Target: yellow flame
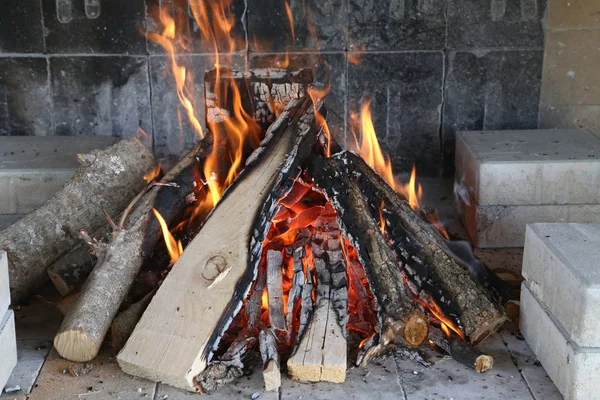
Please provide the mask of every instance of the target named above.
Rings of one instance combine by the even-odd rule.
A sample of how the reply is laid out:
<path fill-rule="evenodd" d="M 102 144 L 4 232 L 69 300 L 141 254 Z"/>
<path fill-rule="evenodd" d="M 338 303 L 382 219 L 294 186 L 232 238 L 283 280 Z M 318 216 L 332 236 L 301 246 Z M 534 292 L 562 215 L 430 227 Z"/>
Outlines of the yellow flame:
<path fill-rule="evenodd" d="M 448 338 L 449 336 L 450 338 L 451 334 L 447 326 L 447 325 L 442 322 L 441 323 L 441 328 L 444 333 Z"/>
<path fill-rule="evenodd" d="M 312 101 L 315 118 L 317 124 L 321 126 L 325 135 L 326 144 L 325 151 L 327 157 L 331 157 L 331 150 L 332 136 L 325 117 L 319 112 L 320 105 L 324 98 L 330 91 L 330 84 L 325 88 L 317 88 L 313 86 L 309 87 L 308 93 Z"/>
<path fill-rule="evenodd" d="M 149 183 L 150 182 L 153 180 L 160 174 L 161 168 L 160 164 L 156 164 L 153 168 L 144 175 L 143 179 L 147 182 Z"/>
<path fill-rule="evenodd" d="M 153 208 L 153 212 L 158 221 L 159 221 L 167 249 L 169 253 L 171 259 L 171 263 L 174 264 L 178 259 L 183 252 L 183 250 L 181 242 L 176 241 L 170 232 L 166 223 L 166 222 L 162 216 L 157 210 Z"/>
<path fill-rule="evenodd" d="M 288 1 L 285 1 L 285 5 L 286 13 L 290 27 L 291 35 L 294 42 L 295 42 L 295 33 L 293 17 L 290 5 Z"/>
<path fill-rule="evenodd" d="M 383 200 L 379 208 L 380 227 L 382 234 L 385 233 L 385 229 L 386 225 L 384 216 L 383 215 L 383 211 L 385 204 L 385 203 Z"/>

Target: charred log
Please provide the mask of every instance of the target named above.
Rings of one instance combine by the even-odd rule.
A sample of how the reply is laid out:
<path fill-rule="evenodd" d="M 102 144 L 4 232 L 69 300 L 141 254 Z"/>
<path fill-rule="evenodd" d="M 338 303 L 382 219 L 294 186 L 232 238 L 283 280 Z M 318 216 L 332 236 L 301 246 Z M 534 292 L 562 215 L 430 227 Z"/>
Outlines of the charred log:
<path fill-rule="evenodd" d="M 449 337 L 445 335 L 442 331 L 437 328 L 434 327 L 430 328 L 429 339 L 452 357 L 456 361 L 480 373 L 487 371 L 493 367 L 493 357 L 482 353 L 467 344 L 459 338 L 455 336 Z"/>

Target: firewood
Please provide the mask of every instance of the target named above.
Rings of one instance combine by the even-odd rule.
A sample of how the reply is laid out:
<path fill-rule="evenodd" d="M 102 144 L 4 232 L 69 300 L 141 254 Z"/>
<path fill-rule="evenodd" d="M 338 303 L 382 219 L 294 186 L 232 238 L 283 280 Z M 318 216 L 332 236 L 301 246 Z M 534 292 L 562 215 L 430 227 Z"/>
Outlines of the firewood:
<path fill-rule="evenodd" d="M 329 298 L 324 297 L 318 300 L 318 305 L 308 328 L 294 354 L 287 361 L 288 372 L 293 379 L 312 382 L 325 381 L 340 383 L 345 381 L 346 373 L 346 356 L 347 352 L 346 340 L 336 319 L 331 317 L 334 313 L 333 307 Z"/>
<path fill-rule="evenodd" d="M 430 340 L 446 352 L 456 361 L 480 373 L 487 371 L 493 367 L 493 357 L 482 353 L 455 336 L 449 337 L 444 334 L 440 329 L 431 326 L 429 336 Z"/>
<path fill-rule="evenodd" d="M 276 210 L 277 200 L 289 190 L 300 171 L 299 164 L 315 144 L 317 127 L 309 98 L 288 103 L 288 107 L 270 127 L 261 145 L 249 158 L 244 169 L 224 194 L 198 234 L 188 246 L 167 277 L 118 357 L 119 364 L 126 373 L 161 381 L 173 386 L 190 390 L 202 390 L 194 384 L 194 378 L 205 369 L 219 340 L 248 292 L 262 253 L 262 242 Z"/>
<path fill-rule="evenodd" d="M 249 299 L 246 305 L 246 313 L 248 320 L 248 326 L 253 329 L 255 329 L 259 327 L 261 321 L 262 303 L 262 297 L 264 289 L 266 285 L 266 272 L 265 268 L 259 268 L 256 279 Z"/>
<path fill-rule="evenodd" d="M 87 362 L 96 356 L 113 319 L 136 277 L 143 262 L 147 259 L 162 236 L 160 226 L 153 213 L 153 208 L 157 209 L 168 224 L 184 209 L 186 198 L 193 190 L 194 186 L 193 170 L 197 163 L 210 152 L 212 145 L 212 138 L 208 136 L 189 152 L 162 178 L 161 182 L 177 183 L 177 187 L 155 186 L 148 190 L 136 203 L 123 228 L 116 233 L 107 247 L 104 259 L 97 263 L 83 287 L 71 313 L 67 315 L 54 339 L 54 345 L 61 356 L 72 361 Z"/>
<path fill-rule="evenodd" d="M 9 263 L 11 294 L 14 304 L 23 301 L 30 294 L 49 280 L 45 269 L 57 260 L 78 242 L 80 229 L 93 232 L 106 224 L 105 212 L 114 217 L 123 210 L 128 203 L 145 185 L 144 175 L 155 167 L 155 160 L 150 151 L 137 138 L 129 138 L 121 141 L 106 149 L 79 156 L 81 166 L 70 182 L 39 208 L 0 232 L 0 249 L 7 250 Z"/>
<path fill-rule="evenodd" d="M 267 286 L 269 306 L 269 317 L 271 326 L 275 329 L 282 330 L 286 330 L 286 324 L 283 309 L 282 269 L 283 255 L 281 251 L 269 250 L 267 252 Z"/>
<path fill-rule="evenodd" d="M 352 176 L 347 173 L 342 160 L 330 158 L 323 159 L 316 158 L 310 166 L 311 175 L 319 187 L 324 190 L 338 213 L 338 217 L 343 230 L 357 251 L 366 273 L 371 289 L 377 300 L 382 324 L 380 346 L 399 344 L 409 347 L 419 347 L 428 336 L 428 321 L 421 307 L 414 301 L 402 277 L 396 257 L 380 230 L 379 224 L 371 216 L 368 203 Z"/>
<path fill-rule="evenodd" d="M 310 274 L 305 278 L 305 282 L 302 286 L 301 299 L 301 312 L 299 320 L 299 326 L 298 333 L 296 338 L 296 342 L 299 343 L 303 337 L 308 326 L 312 318 L 314 310 L 313 298 L 312 298 L 314 286 L 312 282 Z"/>
<path fill-rule="evenodd" d="M 456 259 L 448 247 L 446 241 L 431 224 L 426 221 L 356 154 L 349 152 L 344 152 L 335 156 L 335 161 L 330 162 L 340 166 L 341 173 L 352 178 L 368 206 L 366 210 L 374 219 L 379 220 L 379 208 L 384 202 L 383 213 L 385 220 L 385 231 L 396 257 L 400 260 L 403 273 L 408 280 L 413 291 L 420 296 L 430 296 L 449 318 L 453 319 L 471 344 L 476 344 L 498 329 L 506 319 L 505 313 L 501 305 L 494 301 L 491 291 L 472 275 L 467 267 Z"/>
<path fill-rule="evenodd" d="M 153 290 L 140 300 L 133 304 L 116 316 L 112 322 L 110 329 L 110 339 L 112 348 L 117 352 L 122 348 L 133 331 L 139 320 L 155 294 L 156 290 Z"/>
<path fill-rule="evenodd" d="M 294 274 L 292 280 L 292 286 L 289 293 L 288 300 L 286 317 L 287 337 L 288 341 L 292 341 L 293 327 L 293 321 L 295 314 L 295 305 L 298 299 L 301 299 L 302 293 L 302 287 L 304 283 L 304 276 L 302 260 L 305 254 L 304 247 L 298 247 L 293 251 L 294 269 Z"/>
<path fill-rule="evenodd" d="M 263 364 L 263 377 L 266 391 L 277 391 L 281 386 L 281 377 L 279 356 L 277 348 L 277 338 L 274 332 L 270 329 L 263 329 L 259 335 L 259 347 Z"/>

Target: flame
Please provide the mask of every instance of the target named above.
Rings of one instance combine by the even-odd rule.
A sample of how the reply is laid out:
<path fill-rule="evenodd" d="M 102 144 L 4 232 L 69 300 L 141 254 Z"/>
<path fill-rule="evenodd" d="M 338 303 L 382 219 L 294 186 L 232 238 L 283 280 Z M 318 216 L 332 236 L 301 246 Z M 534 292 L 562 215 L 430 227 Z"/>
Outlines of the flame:
<path fill-rule="evenodd" d="M 176 241 L 172 234 L 171 234 L 169 230 L 166 222 L 162 216 L 157 210 L 153 208 L 153 212 L 158 221 L 159 221 L 167 249 L 171 258 L 171 263 L 174 264 L 178 259 L 183 252 L 183 250 L 181 242 Z"/>
<path fill-rule="evenodd" d="M 442 322 L 441 324 L 441 328 L 444 333 L 448 338 L 449 336 L 450 338 L 451 334 L 449 330 L 447 325 Z"/>
<path fill-rule="evenodd" d="M 312 101 L 314 111 L 315 119 L 318 125 L 320 125 L 325 135 L 326 144 L 325 145 L 325 153 L 326 157 L 331 157 L 331 147 L 332 139 L 331 132 L 329 128 L 325 117 L 319 112 L 319 108 L 324 98 L 330 91 L 330 84 L 325 88 L 319 88 L 312 86 L 309 88 L 308 93 Z"/>
<path fill-rule="evenodd" d="M 288 1 L 285 1 L 285 5 L 286 13 L 290 27 L 291 37 L 292 35 L 292 39 L 295 43 L 295 35 L 294 22 L 292 13 L 290 5 Z"/>
<path fill-rule="evenodd" d="M 451 319 L 447 317 L 437 303 L 430 298 L 428 302 L 421 302 L 432 314 L 436 318 L 440 321 L 442 330 L 445 332 L 447 336 L 450 336 L 448 328 L 454 332 L 466 341 L 466 337 L 462 331 Z"/>
<path fill-rule="evenodd" d="M 381 233 L 384 234 L 386 225 L 385 220 L 383 213 L 384 205 L 385 207 L 385 203 L 383 200 L 379 208 L 380 227 Z"/>
<path fill-rule="evenodd" d="M 152 169 L 145 174 L 143 178 L 148 183 L 155 179 L 160 173 L 161 171 L 161 166 L 160 164 L 156 164 L 153 169 Z"/>

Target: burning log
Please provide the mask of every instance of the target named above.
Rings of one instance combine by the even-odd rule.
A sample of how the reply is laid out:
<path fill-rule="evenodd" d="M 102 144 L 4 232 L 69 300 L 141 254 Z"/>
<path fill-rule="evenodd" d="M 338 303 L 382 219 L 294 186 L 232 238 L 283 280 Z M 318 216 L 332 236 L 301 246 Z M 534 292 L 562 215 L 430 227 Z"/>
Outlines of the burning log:
<path fill-rule="evenodd" d="M 106 248 L 105 257 L 97 263 L 80 292 L 79 296 L 71 312 L 65 318 L 54 340 L 54 345 L 61 356 L 72 361 L 85 362 L 95 358 L 112 321 L 136 277 L 143 262 L 147 259 L 162 236 L 160 225 L 152 211 L 156 208 L 168 223 L 183 210 L 187 197 L 194 189 L 193 167 L 208 154 L 212 146 L 212 139 L 209 135 L 183 157 L 163 178 L 160 182 L 173 184 L 177 187 L 148 185 L 128 206 L 121 219 L 119 230 Z M 127 219 L 126 227 L 124 224 L 129 210 L 133 210 Z"/>
<path fill-rule="evenodd" d="M 203 390 L 195 382 L 195 377 L 204 371 L 221 336 L 238 310 L 255 274 L 262 252 L 262 242 L 277 207 L 277 200 L 290 189 L 294 178 L 298 176 L 300 163 L 311 150 L 316 140 L 316 125 L 310 99 L 291 102 L 275 123 L 271 125 L 261 145 L 249 158 L 245 168 L 226 191 L 198 234 L 188 246 L 165 280 L 128 341 L 118 357 L 121 368 L 127 373 L 164 382 L 170 385 L 191 390 Z"/>
<path fill-rule="evenodd" d="M 251 329 L 243 329 L 238 335 L 225 354 L 217 360 L 210 363 L 204 371 L 194 378 L 194 385 L 198 388 L 201 393 L 208 393 L 226 385 L 232 382 L 243 375 L 245 366 L 252 357 L 253 351 L 258 341 L 255 332 Z"/>
<path fill-rule="evenodd" d="M 382 233 L 378 224 L 371 216 L 367 200 L 354 180 L 347 172 L 342 159 L 321 159 L 314 160 L 311 166 L 312 175 L 318 186 L 326 192 L 338 214 L 342 228 L 356 249 L 362 262 L 373 293 L 377 299 L 380 310 L 380 318 L 383 322 L 380 346 L 402 344 L 408 347 L 419 347 L 428 336 L 428 321 L 421 307 L 414 301 L 402 277 L 396 257 Z"/>
<path fill-rule="evenodd" d="M 267 250 L 267 286 L 269 310 L 269 317 L 271 325 L 274 329 L 282 330 L 282 331 L 286 330 L 286 323 L 283 308 L 282 268 L 283 256 L 281 251 L 271 250 Z"/>
<path fill-rule="evenodd" d="M 12 300 L 16 303 L 22 301 L 33 291 L 48 281 L 46 268 L 57 260 L 77 243 L 81 229 L 92 233 L 107 223 L 105 213 L 113 216 L 122 211 L 128 203 L 145 185 L 144 176 L 156 166 L 155 161 L 150 151 L 136 137 L 123 140 L 104 150 L 93 152 L 79 157 L 81 165 L 74 178 L 41 207 L 0 232 L 0 248 L 6 250 L 8 257 Z"/>
<path fill-rule="evenodd" d="M 365 213 L 371 215 L 372 219 L 379 219 L 380 208 L 382 201 L 384 205 L 382 212 L 384 220 L 383 229 L 396 256 L 400 261 L 403 274 L 407 278 L 413 292 L 426 302 L 432 301 L 440 307 L 444 315 L 452 319 L 471 344 L 476 344 L 498 329 L 506 319 L 505 313 L 502 307 L 494 301 L 491 291 L 472 275 L 467 267 L 455 258 L 446 241 L 433 226 L 423 219 L 372 169 L 358 156 L 350 152 L 344 152 L 324 164 L 336 164 L 336 170 L 345 175 L 352 176 L 354 186 L 360 190 L 360 194 L 366 201 Z"/>
<path fill-rule="evenodd" d="M 429 336 L 430 340 L 446 352 L 456 361 L 480 373 L 485 372 L 493 367 L 493 357 L 482 353 L 467 344 L 459 338 L 455 336 L 449 336 L 443 333 L 440 329 L 431 326 Z"/>
<path fill-rule="evenodd" d="M 263 363 L 263 375 L 266 391 L 277 391 L 281 386 L 281 377 L 279 355 L 277 348 L 277 338 L 274 332 L 270 329 L 263 329 L 259 335 L 259 345 L 261 356 Z"/>
<path fill-rule="evenodd" d="M 293 320 L 295 313 L 295 307 L 296 301 L 302 297 L 302 289 L 304 282 L 304 276 L 302 260 L 305 254 L 304 247 L 301 246 L 293 250 L 294 270 L 294 274 L 292 280 L 292 286 L 289 293 L 288 299 L 286 321 L 287 333 L 288 333 L 287 337 L 288 341 L 292 341 L 293 327 Z"/>

